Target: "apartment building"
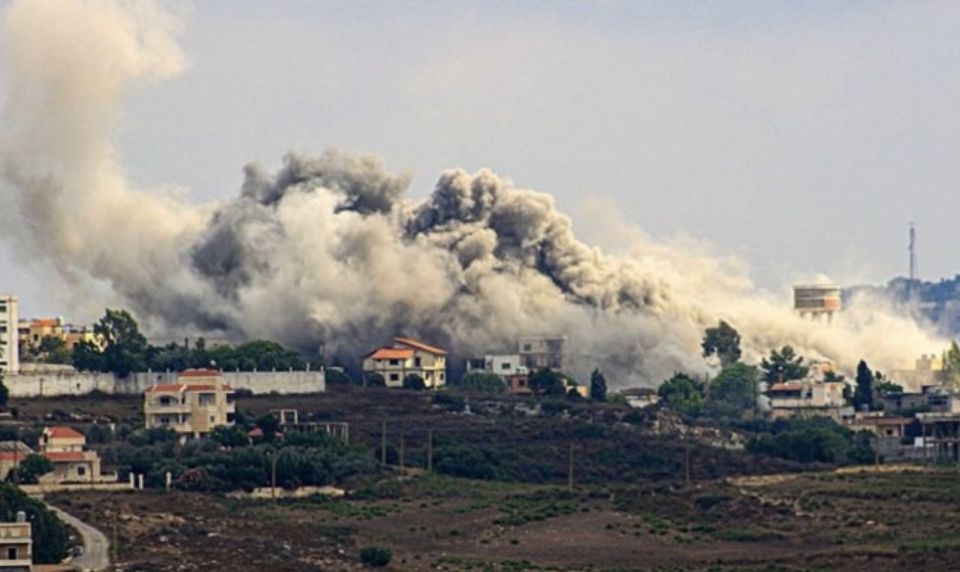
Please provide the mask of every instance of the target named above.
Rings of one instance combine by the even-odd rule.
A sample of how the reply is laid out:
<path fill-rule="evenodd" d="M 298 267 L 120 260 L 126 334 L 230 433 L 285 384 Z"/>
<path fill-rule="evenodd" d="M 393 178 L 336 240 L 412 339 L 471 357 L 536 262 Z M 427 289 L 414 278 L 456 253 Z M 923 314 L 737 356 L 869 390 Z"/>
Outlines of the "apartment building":
<path fill-rule="evenodd" d="M 38 348 L 44 338 L 49 337 L 60 339 L 64 342 L 67 348 L 71 350 L 78 344 L 85 341 L 99 345 L 99 341 L 92 327 L 72 325 L 64 322 L 63 318 L 41 318 L 18 321 L 17 334 L 20 348 Z"/>
<path fill-rule="evenodd" d="M 0 523 L 0 572 L 28 572 L 33 570 L 32 561 L 32 527 L 23 511 L 18 511 L 15 518 L 15 522 L 6 522 Z"/>
<path fill-rule="evenodd" d="M 414 374 L 420 376 L 428 388 L 436 388 L 446 384 L 446 351 L 411 338 L 395 337 L 392 346 L 378 348 L 364 356 L 362 368 L 364 379 L 368 381 L 376 375 L 382 376 L 386 387 L 402 387 L 404 379 L 409 375 Z"/>
<path fill-rule="evenodd" d="M 19 372 L 19 351 L 17 334 L 18 328 L 18 298 L 12 295 L 0 294 L 0 371 L 15 374 Z"/>
<path fill-rule="evenodd" d="M 523 336 L 518 343 L 518 353 L 521 359 L 521 364 L 531 371 L 543 368 L 548 368 L 559 371 L 563 371 L 567 368 L 566 355 L 568 342 L 566 336 Z"/>
<path fill-rule="evenodd" d="M 211 432 L 215 427 L 223 425 L 233 425 L 236 408 L 233 389 L 224 382 L 220 371 L 208 369 L 187 369 L 179 375 L 177 383 L 169 384 L 156 384 L 147 389 L 144 394 L 144 407 L 145 423 L 147 428 L 167 427 L 185 437 L 191 436 L 198 438 Z"/>
<path fill-rule="evenodd" d="M 839 421 L 846 404 L 843 393 L 845 385 L 843 381 L 833 382 L 827 382 L 812 380 L 801 380 L 771 384 L 767 392 L 770 406 L 770 414 L 772 418 L 827 416 Z"/>

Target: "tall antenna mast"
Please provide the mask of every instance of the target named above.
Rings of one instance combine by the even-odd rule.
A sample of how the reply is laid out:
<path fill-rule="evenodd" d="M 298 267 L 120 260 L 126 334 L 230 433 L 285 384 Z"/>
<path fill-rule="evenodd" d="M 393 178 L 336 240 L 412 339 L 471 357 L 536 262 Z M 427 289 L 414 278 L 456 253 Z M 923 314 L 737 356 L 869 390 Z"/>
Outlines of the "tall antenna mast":
<path fill-rule="evenodd" d="M 911 220 L 909 228 L 909 278 L 912 283 L 916 278 L 917 267 L 916 248 L 916 235 L 914 223 Z"/>

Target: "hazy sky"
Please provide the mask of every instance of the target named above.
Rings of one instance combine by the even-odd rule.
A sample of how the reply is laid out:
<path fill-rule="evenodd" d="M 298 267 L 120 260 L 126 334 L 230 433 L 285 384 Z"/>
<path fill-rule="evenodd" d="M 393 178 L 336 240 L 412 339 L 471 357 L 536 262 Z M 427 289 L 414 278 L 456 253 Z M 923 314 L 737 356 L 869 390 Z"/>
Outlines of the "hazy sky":
<path fill-rule="evenodd" d="M 234 0 L 184 5 L 183 43 L 191 61 L 186 73 L 132 95 L 118 134 L 124 163 L 136 184 L 183 186 L 200 202 L 236 195 L 244 163 L 255 160 L 272 167 L 288 149 L 319 152 L 328 147 L 381 154 L 392 169 L 414 173 L 413 195 L 425 195 L 442 169 L 489 167 L 524 186 L 551 192 L 589 235 L 603 223 L 581 212 L 592 198 L 611 204 L 622 219 L 663 240 L 685 235 L 710 243 L 719 254 L 745 258 L 758 285 L 772 290 L 821 272 L 841 282 L 882 281 L 906 271 L 907 222 L 918 223 L 921 277 L 954 276 L 960 199 L 954 189 L 960 180 L 960 112 L 960 2 L 525 2 L 347 2 Z M 21 268 L 7 245 L 0 244 L 0 290 L 19 294 L 25 315 L 63 312 L 38 279 Z"/>

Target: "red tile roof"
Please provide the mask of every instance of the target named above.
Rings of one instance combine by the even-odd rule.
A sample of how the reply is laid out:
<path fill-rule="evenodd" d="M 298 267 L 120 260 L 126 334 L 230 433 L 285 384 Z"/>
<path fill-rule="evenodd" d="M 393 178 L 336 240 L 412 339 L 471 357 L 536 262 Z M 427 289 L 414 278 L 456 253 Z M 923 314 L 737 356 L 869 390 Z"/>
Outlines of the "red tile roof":
<path fill-rule="evenodd" d="M 219 370 L 211 369 L 187 369 L 180 373 L 180 377 L 209 377 L 213 376 L 217 377 L 221 376 L 221 372 Z"/>
<path fill-rule="evenodd" d="M 67 452 L 55 451 L 53 452 L 44 452 L 43 456 L 53 462 L 77 462 L 86 460 L 84 453 L 79 451 Z"/>
<path fill-rule="evenodd" d="M 83 434 L 69 427 L 62 426 L 46 427 L 44 433 L 50 438 L 67 439 L 86 438 Z"/>
<path fill-rule="evenodd" d="M 394 342 L 398 344 L 404 345 L 437 355 L 446 355 L 446 351 L 441 349 L 424 343 L 414 339 L 402 337 L 395 337 Z"/>
<path fill-rule="evenodd" d="M 0 462 L 14 462 L 21 461 L 28 455 L 33 453 L 22 452 L 2 451 L 0 454 Z"/>
<path fill-rule="evenodd" d="M 31 327 L 45 327 L 50 328 L 57 327 L 58 323 L 57 319 L 33 319 L 31 322 Z"/>
<path fill-rule="evenodd" d="M 410 359 L 413 355 L 413 350 L 405 348 L 380 348 L 368 355 L 369 359 L 379 360 L 398 359 Z"/>

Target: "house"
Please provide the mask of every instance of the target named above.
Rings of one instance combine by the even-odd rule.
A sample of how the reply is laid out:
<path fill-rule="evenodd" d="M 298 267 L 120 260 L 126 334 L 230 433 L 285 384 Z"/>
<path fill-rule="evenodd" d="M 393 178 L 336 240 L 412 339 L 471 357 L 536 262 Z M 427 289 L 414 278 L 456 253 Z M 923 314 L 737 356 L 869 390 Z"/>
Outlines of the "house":
<path fill-rule="evenodd" d="M 845 407 L 844 390 L 846 385 L 843 381 L 828 382 L 808 379 L 795 381 L 774 383 L 767 390 L 770 408 L 770 416 L 775 419 L 794 417 L 809 417 L 824 416 L 839 420 L 842 416 L 842 411 Z"/>
<path fill-rule="evenodd" d="M 626 401 L 629 406 L 633 408 L 641 409 L 655 405 L 659 402 L 660 398 L 656 389 L 644 387 L 635 387 L 622 390 L 620 394 Z"/>
<path fill-rule="evenodd" d="M 844 426 L 854 432 L 864 431 L 868 431 L 879 438 L 896 439 L 903 439 L 907 433 L 907 427 L 914 423 L 914 419 L 903 417 L 887 417 L 883 416 L 882 412 L 866 414 L 859 412 L 852 418 L 845 421 Z"/>
<path fill-rule="evenodd" d="M 14 522 L 8 522 L 0 523 L 0 572 L 28 572 L 32 570 L 32 526 L 23 511 L 18 511 Z"/>
<path fill-rule="evenodd" d="M 18 341 L 21 349 L 38 348 L 45 337 L 50 337 L 62 340 L 70 351 L 78 344 L 82 342 L 90 342 L 100 347 L 100 340 L 91 327 L 72 325 L 64 322 L 63 318 L 43 318 L 28 320 L 19 320 L 18 325 Z"/>
<path fill-rule="evenodd" d="M 402 387 L 405 378 L 410 375 L 419 375 L 427 388 L 435 388 L 446 384 L 446 351 L 411 338 L 395 337 L 392 346 L 378 348 L 364 356 L 362 368 L 364 379 L 367 383 L 377 375 L 382 376 L 386 387 Z"/>
<path fill-rule="evenodd" d="M 191 436 L 197 438 L 210 433 L 215 427 L 223 425 L 233 425 L 236 408 L 233 389 L 223 381 L 220 371 L 209 369 L 188 369 L 180 374 L 176 383 L 164 383 L 153 385 L 144 392 L 144 410 L 146 429 L 167 427 L 184 437 Z"/>
<path fill-rule="evenodd" d="M 496 374 L 503 378 L 507 385 L 508 392 L 512 394 L 519 394 L 524 395 L 532 393 L 529 384 L 529 369 L 523 363 L 522 357 L 518 354 L 488 354 L 483 359 L 467 360 L 466 365 L 467 371 L 482 371 Z"/>
<path fill-rule="evenodd" d="M 0 371 L 15 374 L 20 371 L 18 342 L 17 336 L 18 328 L 18 297 L 0 293 Z"/>
<path fill-rule="evenodd" d="M 21 441 L 4 441 L 0 443 L 0 481 L 10 475 L 10 471 L 16 467 L 26 456 L 35 453 L 30 447 Z"/>
<path fill-rule="evenodd" d="M 101 461 L 96 451 L 86 450 L 86 439 L 83 434 L 71 428 L 62 426 L 45 427 L 39 439 L 39 448 L 42 455 L 52 462 L 54 468 L 52 472 L 40 477 L 40 483 L 69 483 L 73 482 L 92 483 L 115 481 L 116 475 L 105 476 L 101 471 Z"/>
<path fill-rule="evenodd" d="M 543 368 L 548 368 L 564 372 L 567 366 L 566 362 L 567 340 L 566 336 L 523 336 L 518 343 L 518 353 L 521 359 L 521 363 L 531 371 Z"/>

